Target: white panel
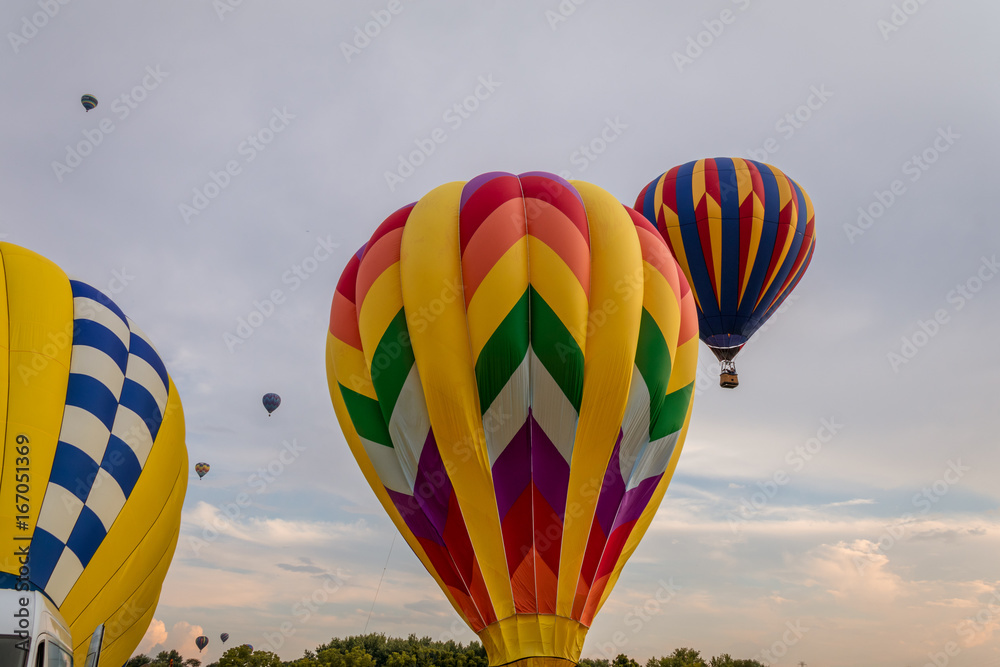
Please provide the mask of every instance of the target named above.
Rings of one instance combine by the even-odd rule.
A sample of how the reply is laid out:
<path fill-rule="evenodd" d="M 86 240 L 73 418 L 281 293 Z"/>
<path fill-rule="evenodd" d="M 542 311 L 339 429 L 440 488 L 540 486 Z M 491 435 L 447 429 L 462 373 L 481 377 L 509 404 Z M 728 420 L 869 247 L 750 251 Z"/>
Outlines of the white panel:
<path fill-rule="evenodd" d="M 83 507 L 83 502 L 69 490 L 56 483 L 49 483 L 43 502 L 39 516 L 37 526 L 45 530 L 64 543 L 68 540 Z"/>

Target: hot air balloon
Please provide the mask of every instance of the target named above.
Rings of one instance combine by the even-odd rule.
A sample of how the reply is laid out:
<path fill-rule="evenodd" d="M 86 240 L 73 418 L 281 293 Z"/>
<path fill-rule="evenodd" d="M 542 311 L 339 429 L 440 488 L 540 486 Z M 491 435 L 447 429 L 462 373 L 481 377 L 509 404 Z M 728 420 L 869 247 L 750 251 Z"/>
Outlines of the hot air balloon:
<path fill-rule="evenodd" d="M 279 406 L 281 402 L 281 399 L 279 395 L 275 393 L 267 393 L 262 397 L 262 402 L 269 415 L 275 411 Z"/>
<path fill-rule="evenodd" d="M 149 626 L 176 545 L 188 476 L 183 414 L 177 391 L 151 341 L 110 298 L 88 284 L 68 277 L 59 267 L 39 255 L 9 243 L 0 243 L 0 326 L 2 330 L 4 371 L 0 376 L 3 396 L 4 470 L 0 486 L 0 595 L 15 593 L 23 585 L 42 591 L 55 606 L 72 633 L 75 664 L 84 665 L 93 630 L 104 622 L 102 664 L 120 665 L 127 661 Z M 29 469 L 15 480 L 13 463 Z M 16 554 L 30 550 L 30 568 Z"/>
<path fill-rule="evenodd" d="M 595 186 L 538 172 L 525 174 L 491 173 L 440 187 L 388 217 L 346 265 L 333 297 L 327 345 L 327 372 L 331 396 L 342 430 L 370 486 L 402 535 L 459 614 L 479 636 L 493 665 L 545 666 L 578 662 L 587 630 L 650 523 L 676 465 L 690 416 L 697 357 L 697 318 L 692 293 L 662 238 L 644 218 Z"/>
<path fill-rule="evenodd" d="M 243 644 L 242 646 L 247 648 L 252 652 L 253 650 L 253 646 L 249 644 Z"/>
<path fill-rule="evenodd" d="M 780 306 L 802 278 L 812 258 L 815 246 L 815 217 L 811 199 L 797 183 L 773 166 L 739 158 L 718 158 L 693 161 L 673 168 L 646 186 L 637 198 L 636 209 L 657 226 L 679 263 L 694 292 L 697 301 L 700 336 L 721 363 L 720 385 L 729 388 L 739 385 L 734 359 L 748 340 Z"/>
<path fill-rule="evenodd" d="M 200 636 L 196 638 L 195 642 L 200 652 L 208 645 L 209 641 L 208 636 Z"/>
<path fill-rule="evenodd" d="M 204 462 L 200 462 L 195 464 L 195 470 L 199 477 L 199 479 L 203 478 L 210 470 L 210 465 Z"/>
<path fill-rule="evenodd" d="M 98 104 L 96 97 L 86 94 L 81 97 L 81 102 L 84 107 L 86 111 L 88 111 L 96 107 Z"/>
<path fill-rule="evenodd" d="M 220 638 L 222 642 L 223 643 L 224 643 L 228 640 L 230 635 L 227 633 L 221 633 Z"/>

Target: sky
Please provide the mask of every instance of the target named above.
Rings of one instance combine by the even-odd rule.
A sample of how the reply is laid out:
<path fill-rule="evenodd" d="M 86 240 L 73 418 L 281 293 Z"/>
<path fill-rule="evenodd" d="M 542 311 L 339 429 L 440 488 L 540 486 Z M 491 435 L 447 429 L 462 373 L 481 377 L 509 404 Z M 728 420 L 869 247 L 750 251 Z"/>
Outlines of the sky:
<path fill-rule="evenodd" d="M 331 299 L 342 267 L 385 217 L 439 185 L 491 171 L 547 171 L 599 185 L 630 206 L 644 185 L 677 164 L 718 155 L 751 158 L 777 166 L 805 188 L 815 205 L 817 245 L 813 262 L 791 298 L 739 355 L 740 388 L 720 389 L 715 361 L 702 345 L 691 427 L 673 480 L 653 523 L 588 635 L 583 657 L 631 656 L 641 662 L 682 646 L 779 665 L 1000 665 L 1000 457 L 995 438 L 997 365 L 988 338 L 1000 324 L 1000 240 L 989 173 L 999 146 L 999 5 L 993 2 L 720 0 L 699 3 L 579 0 L 502 2 L 181 0 L 161 3 L 13 0 L 0 5 L 0 85 L 5 92 L 0 130 L 0 238 L 36 251 L 111 296 L 156 344 L 183 400 L 191 471 L 178 544 L 152 624 L 138 651 L 196 653 L 193 637 L 208 634 L 205 663 L 221 655 L 220 632 L 291 660 L 334 637 L 371 632 L 470 641 L 474 639 L 390 523 L 348 450 L 331 405 L 325 374 L 325 344 Z M 260 401 L 271 390 L 284 402 L 269 418 Z M 86 92 L 100 100 L 90 113 L 78 101 Z M 202 481 L 193 473 L 196 460 L 213 466 Z"/>

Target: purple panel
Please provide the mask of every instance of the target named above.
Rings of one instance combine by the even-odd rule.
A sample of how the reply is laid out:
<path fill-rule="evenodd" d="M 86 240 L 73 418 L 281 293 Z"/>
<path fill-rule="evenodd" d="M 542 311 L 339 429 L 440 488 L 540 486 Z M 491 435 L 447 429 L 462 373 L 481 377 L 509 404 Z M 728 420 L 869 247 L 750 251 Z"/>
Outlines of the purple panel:
<path fill-rule="evenodd" d="M 613 530 L 638 518 L 647 506 L 663 474 L 661 474 L 641 481 L 636 487 L 626 492 L 617 516 L 614 521 Z"/>
<path fill-rule="evenodd" d="M 386 488 L 388 494 L 408 527 L 415 537 L 429 540 L 443 547 L 445 542 L 438 532 L 426 517 L 413 496 L 405 494 Z"/>
<path fill-rule="evenodd" d="M 559 451 L 535 420 L 529 410 L 529 420 L 531 427 L 531 451 L 533 476 L 533 481 L 536 487 L 561 520 L 565 520 L 565 506 L 570 473 L 570 467 Z"/>
<path fill-rule="evenodd" d="M 464 207 L 468 199 L 481 187 L 486 183 L 496 178 L 506 176 L 514 176 L 514 174 L 496 171 L 498 172 L 488 172 L 475 177 L 466 183 L 463 189 L 460 201 L 460 210 Z"/>
<path fill-rule="evenodd" d="M 414 496 L 419 506 L 437 532 L 443 534 L 447 518 L 449 503 L 452 493 L 452 486 L 442 461 L 433 435 L 433 431 L 429 431 L 418 464 L 417 473 L 414 485 Z"/>
<path fill-rule="evenodd" d="M 359 249 L 355 254 L 356 258 L 360 261 L 365 251 L 367 246 L 367 242 L 365 242 Z"/>
<path fill-rule="evenodd" d="M 595 517 L 605 536 L 609 536 L 623 496 L 625 495 L 626 485 L 620 470 L 620 446 L 623 434 L 619 429 L 619 434 L 606 471 L 597 505 Z"/>
<path fill-rule="evenodd" d="M 531 482 L 531 442 L 529 438 L 529 423 L 533 423 L 529 413 L 529 417 L 494 463 L 492 470 L 493 481 L 500 519 L 504 519 L 512 506 Z"/>
<path fill-rule="evenodd" d="M 568 191 L 572 192 L 582 205 L 583 203 L 582 197 L 568 181 L 555 174 L 539 171 L 535 171 L 531 172 L 526 172 L 518 174 L 518 178 L 533 176 L 546 178 L 554 181 L 565 187 Z"/>

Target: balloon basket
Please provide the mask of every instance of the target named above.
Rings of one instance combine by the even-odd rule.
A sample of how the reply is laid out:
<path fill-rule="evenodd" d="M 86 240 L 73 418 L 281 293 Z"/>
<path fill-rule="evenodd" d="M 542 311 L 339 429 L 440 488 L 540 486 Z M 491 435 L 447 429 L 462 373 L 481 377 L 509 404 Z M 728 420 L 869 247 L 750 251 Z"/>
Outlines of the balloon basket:
<path fill-rule="evenodd" d="M 736 388 L 739 384 L 738 379 L 738 375 L 735 373 L 730 373 L 724 372 L 720 374 L 720 386 L 724 388 Z"/>

